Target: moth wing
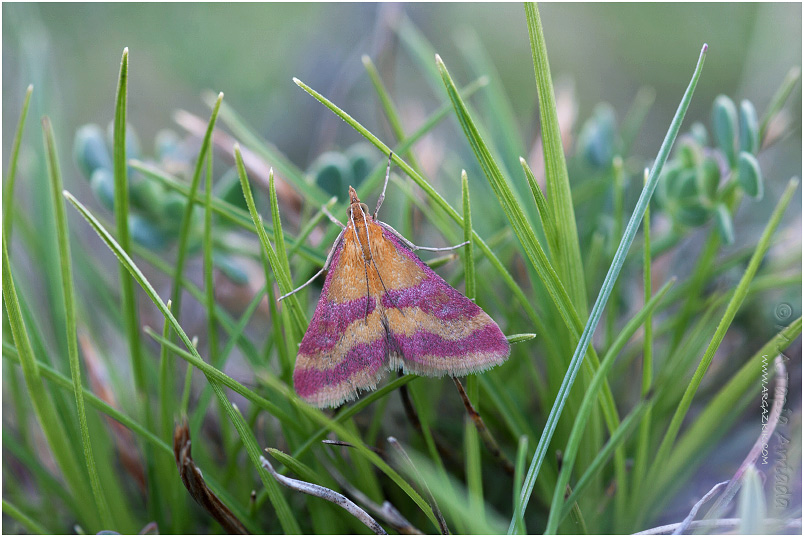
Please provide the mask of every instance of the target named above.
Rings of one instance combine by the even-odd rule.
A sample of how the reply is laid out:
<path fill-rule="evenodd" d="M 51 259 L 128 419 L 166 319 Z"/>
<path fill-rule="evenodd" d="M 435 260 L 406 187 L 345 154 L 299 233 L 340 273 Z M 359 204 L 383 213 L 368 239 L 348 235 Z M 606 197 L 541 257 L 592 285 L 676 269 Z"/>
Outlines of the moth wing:
<path fill-rule="evenodd" d="M 368 291 L 366 271 L 359 245 L 354 234 L 347 230 L 339 244 L 335 245 L 328 273 L 312 319 L 300 345 L 293 374 L 295 391 L 301 397 L 316 407 L 334 407 L 356 398 L 360 390 L 373 390 L 387 369 L 387 344 L 377 297 Z"/>
<path fill-rule="evenodd" d="M 504 362 L 510 354 L 510 345 L 497 324 L 477 305 L 448 284 L 417 257 L 413 251 L 385 224 L 381 224 L 383 228 L 383 244 L 376 249 L 375 255 L 379 272 L 386 288 L 381 297 L 381 304 L 387 320 L 388 346 L 391 369 L 400 369 L 425 376 L 462 376 L 482 371 Z"/>

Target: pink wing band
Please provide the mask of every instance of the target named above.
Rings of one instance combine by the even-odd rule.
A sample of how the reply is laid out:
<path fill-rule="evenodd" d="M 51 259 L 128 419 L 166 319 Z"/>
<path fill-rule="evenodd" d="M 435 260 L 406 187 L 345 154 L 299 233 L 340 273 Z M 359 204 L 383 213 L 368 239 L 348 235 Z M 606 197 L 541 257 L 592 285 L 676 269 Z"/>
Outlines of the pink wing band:
<path fill-rule="evenodd" d="M 426 277 L 408 288 L 386 290 L 381 297 L 382 310 L 387 310 L 387 318 L 395 317 L 397 321 L 388 323 L 384 311 L 376 312 L 377 300 L 368 296 L 342 303 L 329 300 L 330 279 L 335 271 L 328 273 L 316 311 L 301 344 L 294 374 L 294 383 L 297 393 L 305 399 L 320 406 L 331 406 L 355 397 L 358 390 L 374 388 L 377 382 L 387 368 L 404 370 L 427 376 L 460 375 L 481 371 L 505 361 L 510 353 L 510 345 L 498 326 L 473 302 L 451 287 L 391 233 L 384 230 L 382 235 L 394 244 L 398 252 L 412 260 Z M 337 251 L 333 257 L 332 267 L 336 267 L 341 253 Z M 360 323 L 368 314 L 372 316 L 373 324 Z M 384 314 L 382 325 L 373 317 Z M 395 322 L 404 322 L 407 330 L 402 330 Z M 381 267 L 383 272 L 393 267 Z"/>

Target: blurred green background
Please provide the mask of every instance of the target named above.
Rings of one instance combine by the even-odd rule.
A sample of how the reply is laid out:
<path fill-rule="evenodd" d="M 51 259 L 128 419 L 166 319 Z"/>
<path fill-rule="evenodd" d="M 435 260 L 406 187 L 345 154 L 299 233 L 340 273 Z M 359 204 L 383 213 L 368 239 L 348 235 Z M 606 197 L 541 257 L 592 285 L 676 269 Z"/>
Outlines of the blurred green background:
<path fill-rule="evenodd" d="M 172 111 L 181 107 L 206 117 L 207 109 L 198 97 L 202 90 L 224 91 L 226 101 L 303 169 L 324 149 L 348 147 L 358 136 L 301 91 L 290 79 L 295 76 L 322 92 L 377 133 L 377 103 L 359 58 L 364 53 L 375 59 L 382 52 L 391 71 L 382 73 L 398 101 L 419 103 L 429 110 L 443 101 L 443 94 L 428 93 L 404 54 L 392 63 L 394 33 L 386 26 L 400 11 L 408 15 L 431 41 L 458 80 L 471 81 L 461 70 L 460 33 L 470 26 L 486 48 L 520 117 L 523 134 L 533 138 L 536 94 L 526 28 L 520 4 L 147 4 L 82 4 L 9 4 L 3 6 L 3 126 L 6 133 L 13 132 L 24 92 L 30 82 L 36 86 L 30 115 L 36 119 L 46 112 L 53 118 L 58 140 L 71 140 L 77 126 L 94 121 L 105 126 L 111 119 L 120 51 L 129 46 L 131 57 L 130 117 L 146 147 L 158 130 L 170 125 Z M 711 100 L 719 93 L 765 105 L 790 66 L 801 64 L 801 6 L 797 4 L 592 4 L 540 5 L 554 78 L 574 81 L 580 119 L 587 118 L 597 101 L 607 101 L 622 115 L 641 86 L 661 88 L 646 123 L 658 127 L 644 129 L 634 152 L 654 155 L 689 77 L 690 68 L 704 41 L 710 45 L 705 72 L 687 116 L 708 118 Z M 766 176 L 783 181 L 799 172 L 800 131 L 766 167 Z M 12 137 L 3 137 L 3 153 L 5 165 Z M 75 169 L 65 165 L 66 185 L 70 186 Z M 799 86 L 793 102 L 801 103 Z"/>

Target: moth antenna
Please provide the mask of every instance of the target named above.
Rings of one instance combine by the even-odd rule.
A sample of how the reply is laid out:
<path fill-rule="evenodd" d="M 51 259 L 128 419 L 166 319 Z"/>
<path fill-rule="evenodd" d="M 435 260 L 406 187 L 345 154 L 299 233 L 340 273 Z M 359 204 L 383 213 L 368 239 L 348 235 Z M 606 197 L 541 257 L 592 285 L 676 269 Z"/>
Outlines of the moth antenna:
<path fill-rule="evenodd" d="M 393 154 L 392 150 L 389 154 L 387 169 L 383 188 L 373 215 L 373 218 L 376 219 L 379 210 L 384 200 L 387 185 L 389 181 L 391 164 Z"/>
<path fill-rule="evenodd" d="M 345 229 L 347 227 L 342 223 L 330 212 L 326 206 L 322 206 L 321 209 L 322 211 L 334 224 L 338 225 L 341 229 Z"/>
<path fill-rule="evenodd" d="M 313 277 L 299 287 L 284 295 L 280 296 L 277 300 L 278 303 L 285 298 L 296 293 L 311 283 L 323 273 L 329 269 L 333 255 L 343 238 L 345 230 L 342 230 L 336 239 L 325 261 L 325 263 L 321 270 L 316 273 Z"/>
<path fill-rule="evenodd" d="M 470 243 L 469 241 L 465 241 L 459 244 L 453 246 L 437 248 L 435 247 L 425 247 L 416 245 L 403 236 L 396 230 L 392 227 L 384 222 L 378 221 L 377 223 L 382 227 L 392 233 L 397 238 L 414 251 L 418 250 L 433 251 L 450 251 L 464 246 Z"/>
<path fill-rule="evenodd" d="M 448 251 L 460 248 L 470 243 L 469 241 L 465 241 L 457 245 L 446 247 L 428 247 L 418 246 L 414 244 L 413 247 L 414 250 L 437 251 Z"/>
<path fill-rule="evenodd" d="M 305 283 L 288 293 L 279 297 L 276 302 L 279 302 L 288 297 L 296 293 L 313 282 L 316 279 L 324 272 L 326 271 L 326 267 L 319 271 Z"/>

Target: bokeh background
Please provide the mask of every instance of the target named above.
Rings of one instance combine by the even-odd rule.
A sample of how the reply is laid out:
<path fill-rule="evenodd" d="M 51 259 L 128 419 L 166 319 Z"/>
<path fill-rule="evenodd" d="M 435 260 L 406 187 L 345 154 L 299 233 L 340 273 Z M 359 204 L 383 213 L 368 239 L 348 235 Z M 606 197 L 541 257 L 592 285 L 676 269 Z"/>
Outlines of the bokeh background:
<path fill-rule="evenodd" d="M 391 133 L 360 59 L 365 53 L 374 60 L 401 113 L 408 133 L 447 99 L 442 88 L 430 86 L 400 42 L 391 25 L 409 18 L 436 48 L 460 86 L 476 79 L 464 56 L 479 40 L 514 110 L 520 137 L 529 151 L 538 137 L 537 94 L 523 5 L 515 4 L 314 4 L 45 4 L 5 3 L 3 9 L 2 147 L 4 172 L 8 169 L 10 148 L 26 86 L 35 85 L 20 160 L 14 203 L 36 223 L 45 193 L 21 178 L 44 172 L 39 117 L 50 115 L 58 141 L 65 187 L 92 203 L 90 188 L 69 152 L 78 128 L 91 122 L 104 128 L 113 118 L 115 90 L 122 48 L 130 50 L 129 122 L 136 130 L 145 155 L 152 154 L 156 134 L 166 128 L 185 133 L 173 120 L 176 110 L 185 110 L 206 120 L 210 112 L 201 95 L 223 91 L 226 103 L 303 171 L 327 150 L 344 150 L 363 139 L 291 81 L 295 76 L 323 94 L 376 134 L 389 137 Z M 641 88 L 654 88 L 655 98 L 632 152 L 649 158 L 655 155 L 686 86 L 703 43 L 709 44 L 705 67 L 685 122 L 710 122 L 712 101 L 720 94 L 752 101 L 761 113 L 791 67 L 801 66 L 802 40 L 801 4 L 763 3 L 661 4 L 548 3 L 539 6 L 554 82 L 572 102 L 576 132 L 601 102 L 611 104 L 620 123 Z M 734 223 L 740 245 L 754 244 L 789 177 L 801 175 L 801 85 L 797 84 L 789 101 L 790 132 L 759 157 L 765 179 L 765 199 L 743 204 Z M 457 123 L 450 117 L 416 146 L 426 171 L 449 200 L 458 200 L 460 189 L 456 172 L 466 167 L 474 186 L 482 190 L 483 177 Z M 779 250 L 801 252 L 801 190 L 783 220 Z M 113 280 L 118 271 L 114 261 L 74 212 L 70 211 L 71 230 L 99 249 Z M 800 292 L 779 298 L 792 304 L 795 316 L 801 313 Z M 665 518 L 672 522 L 689 507 L 687 496 Z M 800 395 L 800 366 L 791 370 L 791 388 Z M 754 303 L 758 317 L 768 318 L 773 304 Z M 728 441 L 718 454 L 739 461 L 743 451 L 728 452 Z M 475 228 L 490 234 L 494 225 L 476 217 Z M 748 439 L 756 431 L 748 426 L 729 438 Z M 765 341 L 771 323 L 765 322 L 755 335 Z M 702 475 L 698 496 L 716 476 Z M 702 236 L 688 240 L 692 252 Z M 509 169 L 517 170 L 518 162 L 507 162 Z M 188 322 L 203 322 L 190 314 Z M 797 494 L 800 502 L 800 465 Z"/>
<path fill-rule="evenodd" d="M 422 84 L 410 60 L 402 54 L 393 62 L 394 33 L 387 24 L 401 15 L 409 16 L 432 43 L 458 81 L 470 82 L 462 63 L 461 44 L 467 32 L 480 39 L 505 85 L 505 90 L 521 120 L 522 135 L 533 138 L 536 96 L 526 27 L 520 4 L 315 4 L 181 4 L 155 5 L 89 3 L 85 4 L 19 4 L 3 6 L 3 126 L 6 133 L 13 132 L 24 92 L 30 82 L 36 86 L 31 112 L 33 118 L 48 112 L 63 140 L 71 140 L 77 126 L 94 121 L 104 125 L 111 119 L 120 52 L 128 46 L 131 56 L 130 117 L 145 145 L 159 130 L 171 125 L 171 116 L 178 107 L 206 116 L 207 109 L 198 97 L 203 90 L 223 91 L 229 103 L 302 169 L 325 149 L 349 146 L 358 136 L 292 83 L 294 76 L 320 91 L 378 133 L 378 105 L 359 58 L 365 53 L 390 65 L 382 74 L 403 109 L 408 102 L 431 110 L 445 98 Z M 708 119 L 710 103 L 718 93 L 752 100 L 759 108 L 766 104 L 790 67 L 801 64 L 801 5 L 766 3 L 661 4 L 549 3 L 540 6 L 554 79 L 573 81 L 578 104 L 578 117 L 583 121 L 599 101 L 609 102 L 622 116 L 641 86 L 661 88 L 646 123 L 657 127 L 643 130 L 634 151 L 655 154 L 703 42 L 709 43 L 706 68 L 687 117 Z M 801 134 L 797 132 L 784 147 L 785 153 L 770 159 L 766 175 L 781 182 L 800 172 L 797 157 Z M 3 136 L 3 153 L 6 160 L 12 137 Z M 793 101 L 800 104 L 800 86 Z"/>

